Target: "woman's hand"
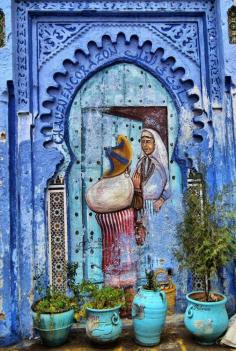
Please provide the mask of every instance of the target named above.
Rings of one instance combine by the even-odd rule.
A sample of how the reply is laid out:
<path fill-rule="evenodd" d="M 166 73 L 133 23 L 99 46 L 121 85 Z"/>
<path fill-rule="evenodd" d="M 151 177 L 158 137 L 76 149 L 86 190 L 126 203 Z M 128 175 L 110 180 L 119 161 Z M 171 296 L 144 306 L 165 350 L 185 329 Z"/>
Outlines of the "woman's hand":
<path fill-rule="evenodd" d="M 132 179 L 133 183 L 135 189 L 141 189 L 141 175 L 137 170 L 136 173 L 134 175 Z"/>
<path fill-rule="evenodd" d="M 165 201 L 163 198 L 159 198 L 158 200 L 154 201 L 154 207 L 155 211 L 159 212 L 161 208 Z"/>

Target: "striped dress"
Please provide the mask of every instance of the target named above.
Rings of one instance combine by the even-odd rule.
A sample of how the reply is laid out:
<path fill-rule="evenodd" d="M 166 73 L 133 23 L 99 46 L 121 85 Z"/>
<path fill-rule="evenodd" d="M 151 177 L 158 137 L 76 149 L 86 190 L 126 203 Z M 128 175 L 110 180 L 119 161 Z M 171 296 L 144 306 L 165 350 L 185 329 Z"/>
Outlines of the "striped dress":
<path fill-rule="evenodd" d="M 103 237 L 103 268 L 105 283 L 105 285 L 108 285 L 120 287 L 131 287 L 135 285 L 136 279 L 136 268 L 137 262 L 135 251 L 136 253 L 136 248 L 134 232 L 134 212 L 132 208 L 122 210 L 110 213 L 100 214 L 96 214 L 97 221 L 101 228 Z"/>

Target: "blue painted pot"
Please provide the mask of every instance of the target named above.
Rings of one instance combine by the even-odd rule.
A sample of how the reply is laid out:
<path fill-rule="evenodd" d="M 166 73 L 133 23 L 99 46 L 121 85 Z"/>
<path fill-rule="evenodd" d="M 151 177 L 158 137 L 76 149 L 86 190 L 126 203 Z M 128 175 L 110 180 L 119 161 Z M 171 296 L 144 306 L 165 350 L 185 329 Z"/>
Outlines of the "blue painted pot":
<path fill-rule="evenodd" d="M 36 312 L 32 311 L 34 326 L 35 329 L 38 330 L 43 343 L 48 346 L 53 347 L 59 346 L 65 343 L 68 337 L 71 327 L 73 323 L 74 314 L 74 310 L 70 310 L 68 311 L 59 313 L 51 314 L 37 314 Z"/>
<path fill-rule="evenodd" d="M 119 313 L 120 306 L 109 309 L 96 309 L 88 308 L 86 309 L 87 313 L 86 330 L 87 336 L 93 341 L 99 343 L 106 343 L 111 342 L 117 339 L 121 335 L 122 329 L 122 322 L 120 318 Z"/>
<path fill-rule="evenodd" d="M 140 345 L 147 346 L 151 346 L 156 345 L 160 343 L 160 338 L 162 330 L 164 326 L 165 321 L 167 312 L 167 305 L 166 296 L 164 292 L 160 291 L 155 291 L 143 289 L 140 289 L 138 293 L 134 297 L 132 308 L 132 312 L 133 324 L 135 336 L 135 341 Z"/>
<path fill-rule="evenodd" d="M 227 312 L 225 306 L 227 299 L 224 295 L 217 293 L 215 294 L 222 296 L 223 299 L 221 301 L 213 302 L 202 302 L 192 299 L 191 296 L 195 293 L 200 293 L 199 292 L 192 292 L 186 296 L 188 301 L 188 305 L 185 313 L 184 322 L 187 329 L 195 336 L 198 343 L 205 345 L 210 345 L 214 344 L 219 337 L 226 331 L 228 324 L 228 317 Z"/>

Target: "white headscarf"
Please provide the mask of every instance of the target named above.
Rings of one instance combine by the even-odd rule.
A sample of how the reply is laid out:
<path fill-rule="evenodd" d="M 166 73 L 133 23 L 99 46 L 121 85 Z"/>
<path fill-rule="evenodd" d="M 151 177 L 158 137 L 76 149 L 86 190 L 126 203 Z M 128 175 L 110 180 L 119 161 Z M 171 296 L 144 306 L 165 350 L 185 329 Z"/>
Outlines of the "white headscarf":
<path fill-rule="evenodd" d="M 168 193 L 169 191 L 169 177 L 168 158 L 167 151 L 165 146 L 160 136 L 157 131 L 148 128 L 144 128 L 141 133 L 141 137 L 145 136 L 150 138 L 151 136 L 154 140 L 155 144 L 154 151 L 148 156 L 153 162 L 155 164 L 156 170 L 159 170 L 159 175 L 161 176 L 163 188 L 157 188 L 158 184 L 158 180 L 160 180 L 157 175 L 155 177 L 155 172 L 146 183 L 143 192 L 144 199 L 157 199 L 159 195 L 163 192 Z M 142 149 L 140 157 L 141 156 L 136 169 L 137 170 L 140 166 L 144 157 L 148 157 L 147 156 Z M 161 186 L 161 182 L 159 185 Z"/>
<path fill-rule="evenodd" d="M 141 137 L 147 136 L 150 137 L 150 136 L 153 137 L 155 143 L 155 147 L 153 153 L 149 156 L 152 160 L 152 158 L 162 164 L 165 169 L 167 177 L 168 179 L 169 177 L 168 158 L 167 151 L 165 146 L 160 136 L 157 131 L 147 128 L 145 128 L 142 130 Z M 140 159 L 146 155 L 142 149 Z"/>

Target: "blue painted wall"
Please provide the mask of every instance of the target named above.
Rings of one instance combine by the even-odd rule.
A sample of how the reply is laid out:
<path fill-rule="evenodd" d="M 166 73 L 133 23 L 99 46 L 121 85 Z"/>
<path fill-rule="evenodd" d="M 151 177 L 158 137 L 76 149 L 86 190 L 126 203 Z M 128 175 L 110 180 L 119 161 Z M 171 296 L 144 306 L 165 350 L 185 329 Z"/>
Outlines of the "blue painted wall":
<path fill-rule="evenodd" d="M 0 78 L 0 196 L 1 200 L 0 213 L 1 222 L 0 227 L 0 345 L 16 341 L 19 329 L 17 307 L 18 303 L 17 272 L 18 266 L 17 262 L 16 239 L 16 230 L 17 225 L 16 214 L 16 200 L 15 196 L 16 190 L 15 184 L 16 180 L 15 165 L 15 148 L 17 140 L 15 125 L 16 125 L 14 87 L 13 83 L 12 54 L 12 10 L 11 1 L 6 0 L 0 4 L 0 7 L 3 11 L 5 15 L 5 46 L 0 49 L 0 59 L 1 63 Z"/>
<path fill-rule="evenodd" d="M 178 135 L 175 151 L 175 158 L 180 168 L 184 190 L 188 170 L 192 167 L 204 173 L 211 195 L 225 184 L 235 183 L 236 169 L 235 165 L 236 67 L 236 46 L 228 43 L 227 11 L 233 4 L 232 0 L 172 1 L 84 1 L 11 1 L 5 0 L 0 5 L 6 15 L 6 46 L 0 50 L 0 211 L 0 344 L 8 344 L 19 338 L 32 336 L 32 320 L 29 312 L 33 297 L 33 278 L 35 264 L 45 271 L 45 280 L 48 275 L 49 253 L 45 197 L 48 181 L 67 157 L 68 151 L 63 147 L 64 133 L 72 102 L 78 91 L 88 80 L 105 67 L 124 62 L 143 68 L 162 84 L 175 107 L 178 115 Z M 233 264 L 224 269 L 217 283 L 228 296 L 230 313 L 235 312 L 235 268 Z M 236 200 L 233 192 L 228 200 L 234 205 Z"/>

